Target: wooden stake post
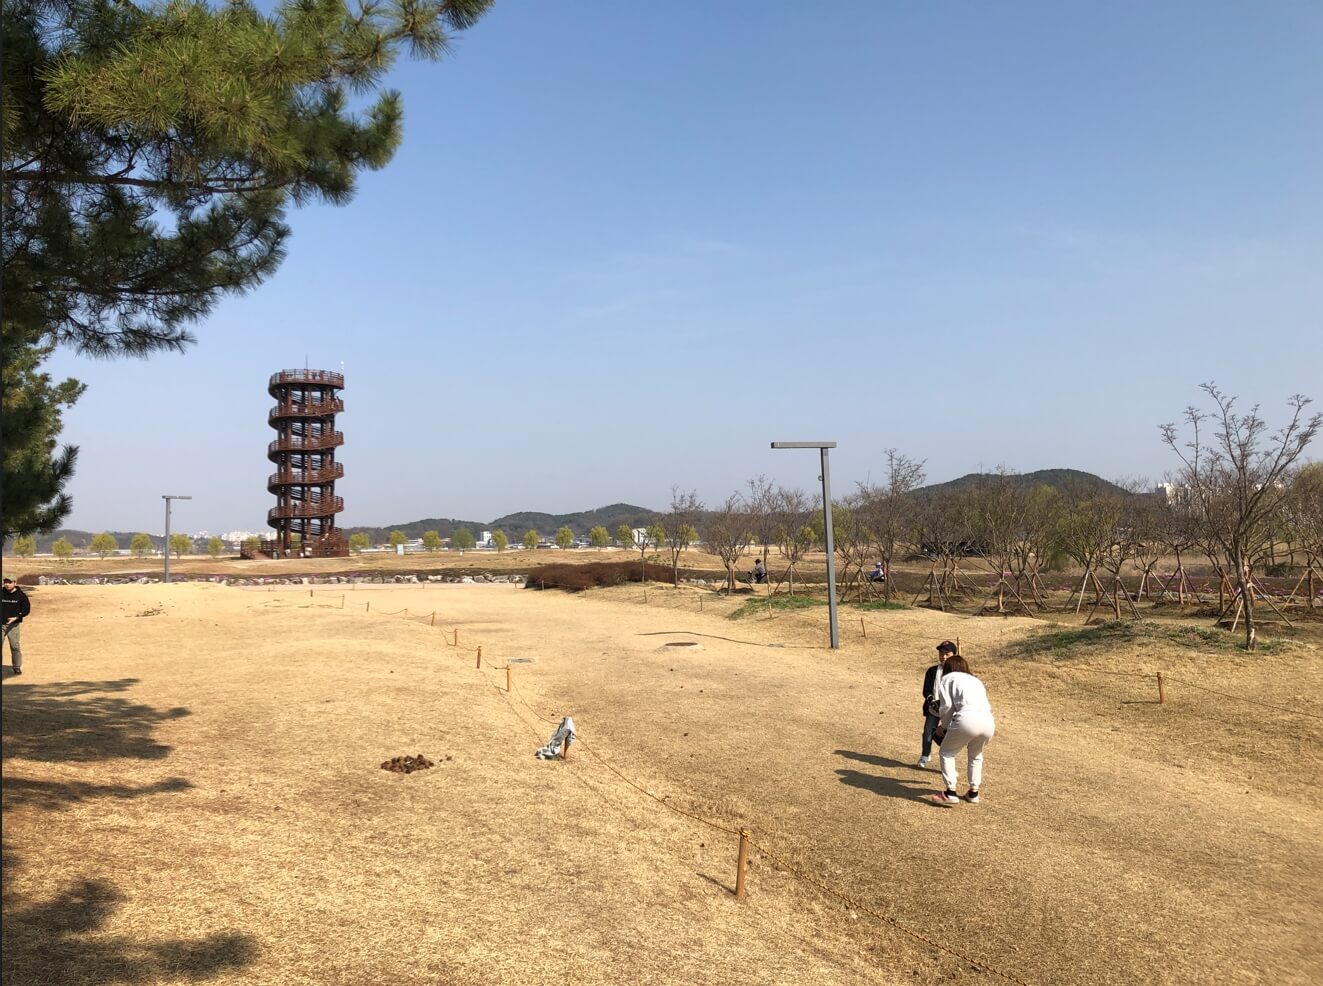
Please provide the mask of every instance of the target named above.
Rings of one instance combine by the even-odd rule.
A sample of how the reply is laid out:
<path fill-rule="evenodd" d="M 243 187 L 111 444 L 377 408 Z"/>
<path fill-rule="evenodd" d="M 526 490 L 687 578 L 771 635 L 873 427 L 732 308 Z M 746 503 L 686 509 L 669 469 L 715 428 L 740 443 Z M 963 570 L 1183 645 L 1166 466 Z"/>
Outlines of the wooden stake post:
<path fill-rule="evenodd" d="M 746 872 L 749 832 L 741 829 L 738 854 L 736 888 L 736 895 L 738 899 L 744 898 L 746 893 Z"/>
<path fill-rule="evenodd" d="M 1159 700 L 1159 704 L 1165 704 L 1165 684 L 1163 676 L 1161 672 L 1157 672 L 1157 681 Z"/>
<path fill-rule="evenodd" d="M 480 669 L 481 668 L 482 652 L 482 648 L 480 645 L 477 649 L 477 657 L 475 666 Z"/>

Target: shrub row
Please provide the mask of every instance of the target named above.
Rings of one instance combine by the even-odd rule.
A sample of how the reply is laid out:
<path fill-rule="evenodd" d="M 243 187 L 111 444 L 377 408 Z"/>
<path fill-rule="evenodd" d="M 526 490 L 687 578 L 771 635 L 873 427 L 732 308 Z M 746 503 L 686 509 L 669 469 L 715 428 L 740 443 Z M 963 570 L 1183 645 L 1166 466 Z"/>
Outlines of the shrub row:
<path fill-rule="evenodd" d="M 574 592 L 592 588 L 650 581 L 673 583 L 673 574 L 670 566 L 650 562 L 646 566 L 638 561 L 599 562 L 580 564 L 555 563 L 534 567 L 526 578 L 525 589 L 559 589 Z M 681 568 L 679 574 L 681 581 L 693 579 L 711 579 L 713 573 Z"/>

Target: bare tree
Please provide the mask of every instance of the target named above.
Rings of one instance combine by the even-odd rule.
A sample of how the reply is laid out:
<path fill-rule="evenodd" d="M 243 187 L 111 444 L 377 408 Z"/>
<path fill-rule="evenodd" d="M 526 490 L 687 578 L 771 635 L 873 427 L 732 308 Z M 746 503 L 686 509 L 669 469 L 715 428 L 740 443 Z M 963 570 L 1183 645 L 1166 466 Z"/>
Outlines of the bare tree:
<path fill-rule="evenodd" d="M 678 560 L 681 554 L 698 539 L 697 525 L 700 519 L 704 506 L 693 490 L 686 493 L 680 491 L 678 486 L 672 486 L 670 509 L 662 523 L 665 533 L 664 541 L 671 555 L 673 583 L 678 588 Z"/>
<path fill-rule="evenodd" d="M 885 600 L 890 601 L 893 594 L 892 566 L 897 548 L 902 543 L 907 532 L 913 529 L 913 517 L 916 506 L 912 493 L 925 481 L 924 460 L 913 460 L 890 447 L 884 451 L 887 462 L 887 478 L 884 484 L 871 487 L 860 485 L 863 502 L 861 506 L 874 537 L 874 541 L 886 574 L 883 590 Z"/>
<path fill-rule="evenodd" d="M 776 520 L 774 539 L 787 563 L 787 570 L 784 577 L 787 582 L 789 595 L 793 595 L 796 566 L 803 554 L 813 546 L 816 537 L 809 523 L 811 512 L 815 504 L 802 490 L 779 487 L 776 491 L 774 513 Z"/>
<path fill-rule="evenodd" d="M 997 597 L 996 613 L 1006 614 L 1005 597 L 1008 588 L 1025 612 L 1032 614 L 1015 586 L 1007 581 L 1007 576 L 1012 575 L 1016 549 L 1021 541 L 1029 509 L 1027 492 L 1018 476 L 1004 467 L 999 467 L 994 473 L 979 475 L 965 502 L 971 539 L 980 547 L 983 557 L 997 579 L 993 587 Z M 978 612 L 983 613 L 988 607 L 986 602 Z"/>
<path fill-rule="evenodd" d="M 1142 504 L 1139 494 L 1145 485 L 1142 480 L 1117 479 L 1113 484 L 1126 492 L 1122 495 L 1105 494 L 1105 499 L 1116 506 L 1115 521 L 1111 538 L 1103 544 L 1098 565 L 1109 573 L 1111 598 L 1115 618 L 1120 619 L 1123 600 L 1136 618 L 1140 615 L 1122 578 L 1122 571 L 1129 562 L 1137 559 L 1144 538 Z"/>
<path fill-rule="evenodd" d="M 930 493 L 924 497 L 914 515 L 915 529 L 914 540 L 921 553 L 930 559 L 932 564 L 929 575 L 915 597 L 916 604 L 924 588 L 928 588 L 927 606 L 935 605 L 944 610 L 953 602 L 952 595 L 962 589 L 959 578 L 959 560 L 971 548 L 968 524 L 967 493 L 948 491 Z"/>
<path fill-rule="evenodd" d="M 1301 468 L 1293 478 L 1288 510 L 1293 541 L 1304 552 L 1306 570 L 1291 592 L 1293 597 L 1303 583 L 1306 587 L 1308 605 L 1312 610 L 1317 600 L 1316 584 L 1319 577 L 1319 566 L 1323 559 L 1323 462 L 1312 462 Z"/>
<path fill-rule="evenodd" d="M 777 543 L 778 519 L 778 503 L 777 490 L 766 476 L 761 474 L 749 480 L 747 484 L 749 492 L 744 499 L 744 505 L 749 531 L 759 545 L 764 567 L 768 564 L 770 548 Z"/>
<path fill-rule="evenodd" d="M 863 497 L 863 493 L 855 493 L 832 504 L 834 549 L 842 561 L 837 575 L 843 597 L 853 588 L 857 589 L 858 598 L 861 602 L 867 584 L 862 577 L 870 556 L 875 538 L 874 533 L 866 523 Z"/>
<path fill-rule="evenodd" d="M 1063 497 L 1054 487 L 1040 484 L 1025 494 L 1025 508 L 1019 533 L 1013 546 L 1013 567 L 1016 591 L 1022 596 L 1030 595 L 1041 610 L 1046 608 L 1040 572 L 1048 565 L 1054 551 L 1058 547 L 1057 536 L 1063 504 Z"/>
<path fill-rule="evenodd" d="M 726 570 L 727 593 L 733 592 L 735 585 L 735 565 L 749 547 L 750 525 L 746 502 L 739 493 L 732 493 L 720 507 L 706 513 L 702 519 L 700 532 L 709 551 L 721 559 Z"/>
<path fill-rule="evenodd" d="M 1110 493 L 1100 492 L 1092 495 L 1081 496 L 1076 493 L 1061 514 L 1057 535 L 1061 546 L 1067 555 L 1084 569 L 1076 610 L 1078 614 L 1085 593 L 1091 583 L 1095 592 L 1094 611 L 1104 598 L 1112 599 L 1115 617 L 1120 618 L 1120 602 L 1105 590 L 1097 576 L 1106 557 L 1116 543 L 1118 529 L 1122 524 L 1123 508 L 1120 498 Z"/>
<path fill-rule="evenodd" d="M 1234 412 L 1236 398 L 1223 393 L 1213 382 L 1200 386 L 1216 407 L 1210 414 L 1190 406 L 1183 415 L 1191 437 L 1182 444 L 1175 423 L 1161 425 L 1162 439 L 1181 460 L 1180 482 L 1189 489 L 1210 534 L 1226 556 L 1235 579 L 1238 604 L 1244 607 L 1247 651 L 1255 648 L 1254 604 L 1251 567 L 1254 553 L 1268 535 L 1268 528 L 1289 492 L 1288 472 L 1314 438 L 1323 422 L 1323 414 L 1304 415 L 1310 399 L 1297 393 L 1287 401 L 1291 412 L 1289 423 L 1271 435 L 1256 405 L 1244 416 Z"/>

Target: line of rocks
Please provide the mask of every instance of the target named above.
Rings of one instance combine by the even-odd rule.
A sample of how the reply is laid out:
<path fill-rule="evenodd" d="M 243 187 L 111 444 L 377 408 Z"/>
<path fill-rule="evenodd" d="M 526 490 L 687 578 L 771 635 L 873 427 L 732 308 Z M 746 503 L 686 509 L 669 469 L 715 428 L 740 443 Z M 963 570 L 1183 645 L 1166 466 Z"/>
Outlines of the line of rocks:
<path fill-rule="evenodd" d="M 235 586 L 399 584 L 447 583 L 452 584 L 524 584 L 526 575 L 502 573 L 453 576 L 435 574 L 407 575 L 280 576 L 254 577 L 172 575 L 171 583 L 186 582 L 202 582 Z M 51 575 L 38 575 L 35 585 L 116 585 L 133 584 L 144 585 L 162 583 L 162 575 L 134 575 L 120 576 L 92 576 L 81 578 L 67 578 Z"/>

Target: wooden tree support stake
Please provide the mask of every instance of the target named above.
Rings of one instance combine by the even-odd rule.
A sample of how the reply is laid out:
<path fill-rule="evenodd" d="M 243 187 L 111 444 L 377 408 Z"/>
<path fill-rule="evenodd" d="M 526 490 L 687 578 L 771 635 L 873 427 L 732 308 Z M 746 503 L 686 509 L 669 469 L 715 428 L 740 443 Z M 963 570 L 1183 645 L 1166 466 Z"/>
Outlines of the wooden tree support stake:
<path fill-rule="evenodd" d="M 737 865 L 736 890 L 736 899 L 743 899 L 746 894 L 746 871 L 748 847 L 749 831 L 741 829 Z"/>
<path fill-rule="evenodd" d="M 1161 672 L 1157 672 L 1157 681 L 1159 700 L 1159 704 L 1165 704 L 1166 700 L 1165 695 L 1165 684 L 1163 676 Z"/>
<path fill-rule="evenodd" d="M 365 608 L 365 612 L 370 612 L 370 599 L 366 604 Z"/>
<path fill-rule="evenodd" d="M 431 621 L 430 625 L 434 627 L 435 625 L 436 612 L 434 610 L 431 615 Z"/>
<path fill-rule="evenodd" d="M 311 600 L 314 596 L 314 590 L 310 589 L 309 592 L 309 596 Z"/>
<path fill-rule="evenodd" d="M 866 639 L 867 635 L 865 621 L 864 617 L 860 617 L 861 629 L 864 638 Z"/>
<path fill-rule="evenodd" d="M 453 632 L 453 645 L 458 647 L 459 636 L 458 629 L 459 628 L 455 628 Z"/>
<path fill-rule="evenodd" d="M 476 667 L 480 669 L 481 668 L 482 652 L 482 648 L 480 645 L 477 649 Z"/>

